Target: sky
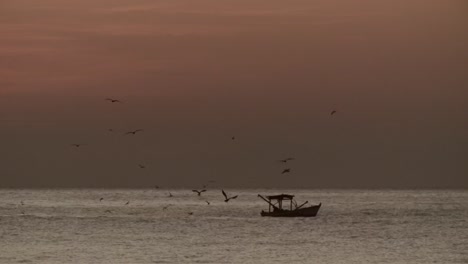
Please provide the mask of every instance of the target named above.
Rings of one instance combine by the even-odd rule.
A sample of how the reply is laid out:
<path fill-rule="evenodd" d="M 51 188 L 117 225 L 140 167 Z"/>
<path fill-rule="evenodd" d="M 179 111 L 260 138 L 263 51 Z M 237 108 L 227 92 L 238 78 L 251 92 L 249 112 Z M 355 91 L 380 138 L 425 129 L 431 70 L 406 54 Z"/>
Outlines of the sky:
<path fill-rule="evenodd" d="M 206 184 L 236 188 L 468 188 L 468 3 L 463 0 L 294 0 L 290 1 L 266 0 L 90 0 L 73 1 L 52 0 L 2 0 L 0 4 L 0 188 L 85 188 L 150 188 L 155 185 L 170 188 L 195 188 Z M 144 129 L 135 135 L 123 135 L 129 130 Z M 296 159 L 285 164 L 277 161 L 288 157 Z M 123 103 L 110 103 L 106 98 L 120 99 Z M 85 144 L 78 148 L 70 146 L 76 143 Z M 290 167 L 291 173 L 280 173 Z"/>

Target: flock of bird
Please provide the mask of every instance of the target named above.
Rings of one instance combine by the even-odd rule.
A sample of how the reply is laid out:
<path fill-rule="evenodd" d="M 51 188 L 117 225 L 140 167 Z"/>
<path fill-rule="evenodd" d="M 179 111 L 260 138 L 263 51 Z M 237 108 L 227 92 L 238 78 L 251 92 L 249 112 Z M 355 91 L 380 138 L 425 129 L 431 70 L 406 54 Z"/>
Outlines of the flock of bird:
<path fill-rule="evenodd" d="M 142 129 L 137 129 L 135 130 L 126 132 L 124 135 L 137 135 L 135 134 L 145 131 Z M 111 103 L 123 103 L 123 101 L 117 99 L 111 98 L 106 98 L 105 101 L 107 101 Z M 290 161 L 294 160 L 294 158 L 287 158 L 279 161 L 286 164 Z M 77 148 L 84 146 L 87 144 L 83 144 L 75 143 L 70 145 L 74 147 Z M 289 173 L 291 172 L 291 168 L 286 168 L 280 173 L 282 174 Z M 142 164 L 138 164 L 139 169 L 144 169 L 147 167 L 146 166 Z M 335 110 L 330 111 L 330 116 L 336 115 L 337 111 Z M 232 136 L 231 139 L 232 141 L 236 140 L 236 136 Z M 110 128 L 107 130 L 110 132 L 114 132 L 114 129 Z M 200 195 L 200 193 L 197 194 Z"/>
<path fill-rule="evenodd" d="M 224 201 L 227 203 L 231 200 L 235 199 L 239 196 L 237 195 L 228 197 L 228 196 L 224 190 L 221 190 L 224 197 Z M 137 129 L 135 130 L 126 132 L 124 135 L 137 135 L 135 134 L 145 131 L 142 129 Z M 206 185 L 203 185 L 204 189 L 200 190 L 195 189 L 191 191 L 197 193 L 197 197 L 203 195 L 201 194 L 207 191 L 206 189 Z M 106 98 L 105 101 L 107 101 L 111 103 L 123 103 L 123 101 L 116 99 L 110 98 Z M 84 146 L 86 146 L 86 144 L 81 144 L 75 143 L 70 145 L 74 147 L 77 148 Z M 138 164 L 139 169 L 144 169 L 147 167 L 143 164 Z M 168 205 L 163 207 L 163 211 L 168 209 L 170 205 Z M 174 197 L 172 193 L 168 192 L 168 197 Z M 104 201 L 104 197 L 100 197 L 99 202 L 103 202 Z M 107 130 L 110 132 L 114 132 L 114 129 L 110 128 Z M 125 206 L 130 205 L 130 201 L 126 201 Z M 233 136 L 230 139 L 234 141 L 237 137 Z M 111 209 L 104 212 L 108 213 L 112 213 Z M 208 205 L 212 204 L 208 201 L 205 201 L 207 205 Z M 155 189 L 159 189 L 159 185 L 158 187 L 156 184 Z M 22 200 L 22 205 L 24 204 Z M 190 215 L 194 213 L 189 213 Z"/>
<path fill-rule="evenodd" d="M 231 200 L 238 198 L 238 195 L 230 196 L 222 189 L 221 192 L 224 198 L 224 202 L 228 203 Z M 207 192 L 207 189 L 197 190 L 195 189 L 191 191 L 197 194 L 197 196 L 201 196 L 202 194 L 203 193 Z M 161 209 L 166 210 L 170 207 L 174 205 L 171 204 L 167 204 L 169 205 L 166 205 Z M 106 200 L 105 199 L 104 197 L 100 197 L 99 199 L 99 203 L 101 203 Z M 104 211 L 104 212 L 109 214 L 114 212 L 112 210 L 108 209 Z M 168 197 L 171 198 L 175 196 L 170 192 L 168 192 Z M 23 200 L 19 203 L 22 207 L 26 204 Z M 211 201 L 205 200 L 206 205 L 211 205 Z M 127 201 L 123 204 L 126 206 L 130 205 L 130 201 Z M 22 215 L 26 215 L 23 209 L 21 212 Z M 193 215 L 193 212 L 189 212 L 188 215 Z M 203 186 L 206 187 L 206 186 L 207 185 Z"/>
<path fill-rule="evenodd" d="M 238 198 L 238 195 L 230 196 L 222 189 L 221 192 L 224 198 L 224 202 L 228 203 L 231 200 Z M 202 190 L 194 189 L 191 191 L 195 193 L 200 197 L 203 193 L 207 192 L 206 185 L 204 185 Z M 130 135 L 134 136 L 138 133 L 145 131 L 142 129 L 138 129 L 126 132 L 124 135 Z M 295 160 L 295 158 L 290 157 L 277 161 L 286 165 L 291 161 Z M 113 103 L 123 103 L 123 101 L 116 99 L 111 98 L 107 98 L 104 100 Z M 87 145 L 80 143 L 71 144 L 72 147 L 79 148 Z M 290 173 L 292 168 L 287 167 L 282 170 L 281 174 Z M 144 169 L 147 167 L 143 164 L 138 164 L 139 169 Z M 330 116 L 336 115 L 337 111 L 335 110 L 330 111 Z M 167 205 L 163 207 L 163 210 L 167 210 L 171 205 Z M 170 191 L 167 197 L 175 197 Z M 101 197 L 98 202 L 103 202 L 105 197 Z M 232 141 L 236 140 L 236 136 L 232 136 L 231 139 Z M 112 210 L 106 210 L 105 213 L 112 213 Z M 114 132 L 114 129 L 109 128 L 108 131 L 110 132 Z M 127 206 L 131 203 L 128 201 L 123 205 Z M 206 200 L 206 204 L 208 205 L 212 204 Z M 21 206 L 24 206 L 24 201 L 21 201 Z M 189 212 L 188 215 L 193 215 L 193 212 Z M 156 184 L 155 189 L 160 189 Z M 24 215 L 24 211 L 20 212 Z M 213 180 L 209 182 L 214 182 Z"/>
<path fill-rule="evenodd" d="M 221 191 L 223 196 L 224 196 L 224 202 L 228 202 L 231 200 L 238 198 L 238 195 L 230 196 L 222 189 Z M 195 189 L 191 191 L 197 193 L 197 196 L 201 196 L 202 194 L 203 193 L 208 191 L 206 189 L 198 190 Z M 163 207 L 162 210 L 166 210 L 173 205 L 169 204 Z M 111 213 L 113 213 L 113 211 L 109 209 L 108 209 L 103 212 L 110 214 Z M 211 205 L 211 202 L 207 200 L 205 200 L 205 202 L 207 205 Z M 99 200 L 99 202 L 103 202 L 105 200 L 102 196 Z M 168 197 L 174 197 L 170 191 L 168 194 Z M 130 201 L 128 201 L 123 205 L 128 206 L 130 203 Z M 21 201 L 20 205 L 23 206 L 25 205 L 24 201 Z M 25 215 L 25 211 L 21 211 L 21 215 Z M 188 212 L 189 215 L 193 215 L 195 213 L 191 212 Z"/>
<path fill-rule="evenodd" d="M 289 162 L 290 161 L 295 160 L 295 158 L 285 158 L 287 159 L 279 160 L 279 162 L 285 163 L 285 164 Z M 289 168 L 285 168 L 282 172 L 281 174 L 290 173 L 291 171 L 291 169 Z"/>

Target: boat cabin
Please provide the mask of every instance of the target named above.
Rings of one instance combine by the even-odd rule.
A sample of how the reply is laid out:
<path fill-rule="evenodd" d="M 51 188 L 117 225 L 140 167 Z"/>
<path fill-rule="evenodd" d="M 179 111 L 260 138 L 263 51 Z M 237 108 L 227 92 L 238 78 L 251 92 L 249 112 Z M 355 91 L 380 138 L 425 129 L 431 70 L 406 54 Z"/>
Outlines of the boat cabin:
<path fill-rule="evenodd" d="M 269 211 L 267 212 L 270 212 L 278 210 L 288 210 L 292 211 L 293 209 L 293 204 L 295 209 L 297 206 L 297 204 L 294 199 L 294 195 L 285 194 L 281 194 L 279 195 L 265 196 L 268 200 L 269 207 Z M 283 208 L 283 203 L 285 206 L 285 208 Z"/>

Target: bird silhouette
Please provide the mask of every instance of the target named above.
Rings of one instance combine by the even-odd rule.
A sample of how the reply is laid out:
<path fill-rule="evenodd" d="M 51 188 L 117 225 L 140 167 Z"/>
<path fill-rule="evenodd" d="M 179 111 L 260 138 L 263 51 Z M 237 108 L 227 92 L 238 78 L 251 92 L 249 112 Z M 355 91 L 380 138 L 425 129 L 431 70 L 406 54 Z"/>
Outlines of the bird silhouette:
<path fill-rule="evenodd" d="M 127 132 L 127 133 L 124 134 L 127 135 L 131 135 L 129 134 L 133 135 L 137 135 L 135 134 L 144 130 L 142 129 L 138 129 L 136 130 Z"/>
<path fill-rule="evenodd" d="M 113 103 L 123 103 L 119 100 L 110 98 L 106 98 L 105 100 L 110 102 Z"/>
<path fill-rule="evenodd" d="M 125 205 L 129 205 L 130 202 L 128 200 L 125 204 Z"/>
<path fill-rule="evenodd" d="M 101 202 L 105 199 L 101 197 L 99 201 Z"/>
<path fill-rule="evenodd" d="M 201 192 L 202 193 L 207 191 L 204 189 L 199 191 L 197 190 L 192 190 L 192 192 L 195 192 L 199 195 L 197 196 L 201 196 Z"/>
<path fill-rule="evenodd" d="M 193 212 L 189 212 L 188 215 L 193 215 Z"/>
<path fill-rule="evenodd" d="M 229 198 L 223 189 L 222 192 L 222 193 L 225 198 L 226 199 L 223 201 L 228 202 L 230 201 L 228 200 L 235 199 L 239 196 L 238 195 L 230 197 Z"/>
<path fill-rule="evenodd" d="M 204 201 L 208 204 L 206 205 L 210 205 L 210 202 L 208 201 Z"/>
<path fill-rule="evenodd" d="M 331 111 L 330 115 L 332 116 L 333 115 L 337 113 L 337 112 L 338 111 L 335 110 Z"/>
<path fill-rule="evenodd" d="M 235 136 L 231 136 L 233 137 L 230 139 L 235 140 Z"/>
<path fill-rule="evenodd" d="M 292 170 L 289 168 L 288 169 L 284 169 L 281 174 L 288 173 Z"/>
<path fill-rule="evenodd" d="M 279 162 L 286 163 L 289 161 L 295 160 L 295 158 L 285 158 L 287 159 L 279 160 Z"/>
<path fill-rule="evenodd" d="M 159 186 L 157 185 L 154 186 L 155 189 L 159 189 Z"/>
<path fill-rule="evenodd" d="M 170 197 L 173 197 L 172 193 L 170 191 L 168 196 Z"/>
<path fill-rule="evenodd" d="M 112 211 L 110 210 L 106 210 L 105 213 L 112 213 Z"/>
<path fill-rule="evenodd" d="M 144 130 L 142 129 L 136 129 L 138 130 L 129 131 L 126 133 L 124 134 L 127 135 L 137 135 L 135 134 Z"/>
<path fill-rule="evenodd" d="M 146 166 L 141 164 L 138 164 L 139 168 L 143 169 L 147 167 Z"/>
<path fill-rule="evenodd" d="M 85 145 L 86 144 L 71 144 L 71 146 L 78 148 Z"/>

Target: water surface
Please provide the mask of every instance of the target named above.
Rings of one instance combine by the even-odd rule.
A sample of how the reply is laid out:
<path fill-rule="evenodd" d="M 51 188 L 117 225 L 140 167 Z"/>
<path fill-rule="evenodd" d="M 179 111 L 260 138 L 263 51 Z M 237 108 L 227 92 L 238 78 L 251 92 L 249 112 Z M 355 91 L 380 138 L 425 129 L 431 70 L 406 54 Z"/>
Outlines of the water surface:
<path fill-rule="evenodd" d="M 199 197 L 187 190 L 0 190 L 0 263 L 331 263 L 468 263 L 468 191 L 389 191 L 339 190 L 228 190 L 232 194 L 239 194 L 239 199 L 224 203 L 220 190 L 210 190 Z M 317 218 L 262 218 L 259 212 L 267 206 L 256 194 L 277 194 L 282 192 L 296 194 L 297 202 L 324 203 Z M 170 191 L 175 197 L 167 197 Z"/>

